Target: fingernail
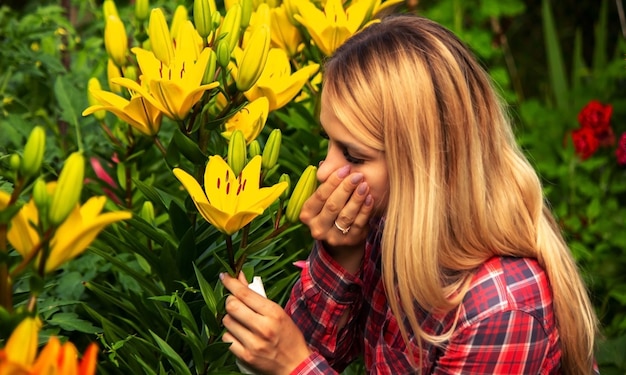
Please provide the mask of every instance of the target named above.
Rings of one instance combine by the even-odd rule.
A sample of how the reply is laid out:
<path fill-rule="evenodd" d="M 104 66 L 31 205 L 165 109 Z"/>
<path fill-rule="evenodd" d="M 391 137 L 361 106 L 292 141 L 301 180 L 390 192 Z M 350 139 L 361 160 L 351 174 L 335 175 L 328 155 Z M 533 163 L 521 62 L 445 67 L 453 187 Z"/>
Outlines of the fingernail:
<path fill-rule="evenodd" d="M 346 165 L 338 170 L 337 175 L 337 176 L 341 178 L 345 178 L 349 174 L 350 170 L 350 165 Z"/>
<path fill-rule="evenodd" d="M 360 195 L 364 195 L 367 190 L 367 184 L 366 182 L 362 182 L 357 188 L 357 193 Z"/>
<path fill-rule="evenodd" d="M 373 202 L 373 198 L 372 198 L 371 194 L 367 196 L 365 200 L 365 205 L 367 206 L 371 206 Z"/>
<path fill-rule="evenodd" d="M 363 178 L 363 174 L 361 173 L 356 173 L 352 175 L 351 180 L 352 183 L 355 184 L 359 183 Z"/>
<path fill-rule="evenodd" d="M 321 166 L 324 161 L 324 159 L 322 159 L 321 161 L 320 159 L 318 166 Z"/>
<path fill-rule="evenodd" d="M 219 273 L 219 279 L 222 280 L 224 279 L 225 275 L 223 272 L 221 273 Z"/>

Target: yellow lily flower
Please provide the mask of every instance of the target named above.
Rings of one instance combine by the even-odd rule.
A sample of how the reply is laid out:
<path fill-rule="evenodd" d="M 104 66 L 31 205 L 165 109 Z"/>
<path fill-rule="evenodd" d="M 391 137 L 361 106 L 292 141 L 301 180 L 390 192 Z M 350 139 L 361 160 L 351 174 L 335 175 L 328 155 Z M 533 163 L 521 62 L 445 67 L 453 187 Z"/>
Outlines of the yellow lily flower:
<path fill-rule="evenodd" d="M 122 77 L 122 73 L 119 67 L 115 63 L 112 59 L 108 59 L 107 66 L 107 80 L 109 88 L 112 92 L 121 93 L 122 91 L 121 87 L 112 81 L 117 78 Z"/>
<path fill-rule="evenodd" d="M 249 223 L 259 215 L 277 199 L 287 187 L 287 182 L 281 182 L 270 187 L 259 188 L 261 168 L 261 156 L 257 155 L 251 159 L 238 177 L 221 157 L 216 155 L 210 157 L 205 170 L 204 179 L 204 191 L 195 178 L 181 169 L 175 168 L 173 172 L 189 193 L 201 215 L 216 228 L 227 235 L 231 235 Z"/>
<path fill-rule="evenodd" d="M 26 367 L 33 363 L 36 357 L 38 341 L 38 333 L 42 323 L 38 318 L 28 317 L 21 321 L 10 336 L 4 348 L 0 350 L 0 374 L 5 370 L 7 365 L 11 364 L 17 368 Z"/>
<path fill-rule="evenodd" d="M 111 92 L 100 90 L 90 90 L 90 94 L 101 104 L 93 105 L 84 110 L 82 114 L 84 116 L 103 110 L 109 111 L 128 124 L 146 136 L 154 136 L 159 132 L 163 113 L 146 98 L 131 91 L 131 99 L 128 100 Z"/>
<path fill-rule="evenodd" d="M 270 24 L 271 28 L 271 42 L 273 47 L 281 48 L 285 50 L 290 57 L 296 55 L 304 47 L 302 35 L 300 31 L 290 20 L 285 5 L 271 9 L 271 20 Z"/>
<path fill-rule="evenodd" d="M 134 81 L 124 78 L 115 79 L 115 82 L 139 94 L 171 119 L 180 121 L 187 117 L 191 109 L 201 98 L 204 92 L 219 86 L 218 81 L 202 85 L 204 73 L 210 57 L 210 50 L 205 47 L 196 60 L 189 58 L 190 51 L 184 52 L 176 49 L 175 60 L 170 67 L 158 60 L 152 52 L 139 48 L 133 48 L 143 75 L 140 79 L 148 85 L 149 91 Z"/>
<path fill-rule="evenodd" d="M 128 40 L 125 28 L 125 26 L 122 21 L 118 16 L 110 15 L 106 21 L 104 35 L 105 48 L 110 59 L 112 59 L 118 67 L 122 67 L 127 64 L 126 57 L 128 49 Z"/>
<path fill-rule="evenodd" d="M 36 375 L 41 374 L 60 375 L 64 374 L 91 375 L 95 374 L 98 347 L 92 343 L 85 352 L 81 361 L 78 360 L 78 353 L 74 345 L 70 342 L 61 344 L 58 338 L 52 336 L 37 358 L 38 332 L 42 324 L 38 318 L 29 317 L 23 320 L 12 333 L 5 347 L 0 350 L 0 375 Z"/>
<path fill-rule="evenodd" d="M 7 234 L 7 239 L 19 254 L 23 257 L 27 257 L 40 242 L 40 237 L 38 231 L 31 225 L 38 226 L 39 222 L 39 213 L 34 201 L 32 199 L 22 206 L 16 215 L 12 218 L 10 227 Z"/>
<path fill-rule="evenodd" d="M 298 70 L 292 74 L 288 55 L 283 49 L 273 48 L 269 51 L 267 63 L 261 75 L 252 88 L 244 93 L 249 100 L 253 100 L 264 96 L 268 98 L 269 102 L 269 110 L 273 111 L 283 107 L 293 99 L 307 82 L 319 69 L 319 64 L 311 64 Z"/>
<path fill-rule="evenodd" d="M 97 196 L 91 198 L 81 206 L 77 206 L 63 223 L 57 229 L 50 243 L 51 246 L 50 251 L 45 267 L 46 272 L 52 271 L 64 263 L 74 258 L 82 253 L 95 239 L 102 230 L 107 226 L 118 221 L 130 219 L 132 215 L 130 212 L 122 211 L 102 213 L 101 212 L 106 202 L 106 196 Z"/>
<path fill-rule="evenodd" d="M 375 3 L 370 0 L 358 0 L 351 3 L 347 10 L 344 10 L 343 5 L 341 0 L 327 0 L 323 11 L 319 9 L 311 1 L 304 1 L 298 2 L 298 14 L 294 14 L 294 18 L 306 28 L 314 42 L 323 54 L 329 56 L 364 24 L 372 13 Z"/>
<path fill-rule="evenodd" d="M 50 242 L 50 250 L 45 267 L 46 272 L 52 271 L 64 263 L 81 254 L 93 241 L 96 237 L 106 226 L 115 222 L 128 219 L 132 216 L 130 212 L 121 211 L 100 214 L 106 201 L 106 196 L 91 197 L 83 206 L 77 205 L 67 218 L 57 229 Z M 39 212 L 32 198 L 28 203 L 25 204 L 11 221 L 11 225 L 7 235 L 8 240 L 18 253 L 25 257 L 29 256 L 35 248 L 40 246 L 41 239 L 38 233 L 31 223 L 37 226 L 39 222 Z M 49 193 L 54 191 L 57 183 L 51 183 L 47 185 Z"/>
<path fill-rule="evenodd" d="M 269 100 L 265 97 L 259 97 L 249 103 L 230 118 L 225 124 L 225 131 L 220 134 L 229 140 L 232 134 L 236 130 L 241 130 L 246 140 L 247 145 L 259 136 L 266 122 L 269 111 Z"/>

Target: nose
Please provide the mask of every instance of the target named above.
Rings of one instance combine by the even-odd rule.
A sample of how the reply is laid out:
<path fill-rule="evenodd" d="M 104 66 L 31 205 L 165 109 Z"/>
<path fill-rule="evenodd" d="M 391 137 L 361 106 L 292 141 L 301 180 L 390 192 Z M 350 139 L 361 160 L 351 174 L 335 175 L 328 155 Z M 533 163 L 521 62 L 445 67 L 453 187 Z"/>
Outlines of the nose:
<path fill-rule="evenodd" d="M 317 178 L 320 183 L 325 182 L 332 173 L 338 169 L 346 164 L 345 160 L 341 156 L 337 154 L 336 150 L 331 146 L 328 151 L 327 155 L 325 159 L 321 161 L 317 171 Z"/>

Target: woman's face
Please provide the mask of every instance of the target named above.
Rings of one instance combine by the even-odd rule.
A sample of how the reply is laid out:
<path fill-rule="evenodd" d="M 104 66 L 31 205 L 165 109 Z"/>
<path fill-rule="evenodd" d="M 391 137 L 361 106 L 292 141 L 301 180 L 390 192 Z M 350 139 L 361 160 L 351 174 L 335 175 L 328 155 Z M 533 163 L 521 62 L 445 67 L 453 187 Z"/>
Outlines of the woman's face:
<path fill-rule="evenodd" d="M 359 172 L 363 174 L 363 180 L 368 184 L 375 206 L 374 214 L 380 216 L 384 214 L 388 200 L 388 178 L 386 165 L 383 152 L 367 146 L 359 141 L 349 132 L 344 124 L 350 121 L 357 121 L 357 119 L 351 118 L 338 119 L 328 102 L 328 98 L 322 94 L 320 121 L 324 131 L 328 138 L 328 149 L 326 158 L 320 165 L 317 172 L 317 177 L 321 184 L 327 180 L 329 176 L 340 168 L 349 164 L 351 168 L 351 173 Z"/>

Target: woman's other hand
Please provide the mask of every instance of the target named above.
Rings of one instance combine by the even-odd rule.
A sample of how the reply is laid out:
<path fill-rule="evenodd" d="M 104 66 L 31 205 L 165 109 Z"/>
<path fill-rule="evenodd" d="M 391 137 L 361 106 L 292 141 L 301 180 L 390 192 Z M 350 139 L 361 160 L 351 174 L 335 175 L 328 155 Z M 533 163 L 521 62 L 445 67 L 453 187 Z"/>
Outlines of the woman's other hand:
<path fill-rule="evenodd" d="M 358 270 L 364 250 L 364 244 L 369 231 L 369 220 L 373 210 L 373 199 L 369 191 L 369 187 L 363 179 L 363 173 L 350 173 L 350 165 L 346 165 L 340 168 L 321 184 L 310 198 L 305 202 L 300 215 L 300 220 L 309 227 L 312 237 L 317 240 L 324 242 L 325 248 L 335 260 L 350 272 Z"/>

